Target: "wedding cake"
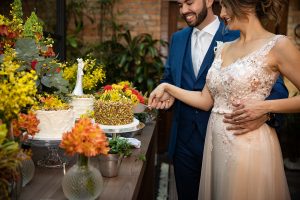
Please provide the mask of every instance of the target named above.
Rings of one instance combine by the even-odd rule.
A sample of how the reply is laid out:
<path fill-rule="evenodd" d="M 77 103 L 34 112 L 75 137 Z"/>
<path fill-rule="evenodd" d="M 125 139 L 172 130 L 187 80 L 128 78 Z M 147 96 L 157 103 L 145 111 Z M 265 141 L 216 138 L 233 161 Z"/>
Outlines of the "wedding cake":
<path fill-rule="evenodd" d="M 63 133 L 71 130 L 75 123 L 74 113 L 72 109 L 67 109 L 69 110 L 52 110 L 48 111 L 44 110 L 37 110 L 36 113 L 37 117 L 40 121 L 38 127 L 40 131 L 34 137 L 35 139 L 46 140 L 60 140 L 62 137 Z"/>
<path fill-rule="evenodd" d="M 134 119 L 133 110 L 133 106 L 131 102 L 121 101 L 114 102 L 112 101 L 105 101 L 100 99 L 96 101 L 94 109 L 95 113 L 94 112 L 95 121 L 100 124 L 105 125 L 121 125 L 130 124 L 132 123 Z"/>
<path fill-rule="evenodd" d="M 73 107 L 74 114 L 76 119 L 80 118 L 81 115 L 85 114 L 89 111 L 93 111 L 94 109 L 94 98 L 92 97 L 73 97 L 71 102 L 71 106 Z"/>

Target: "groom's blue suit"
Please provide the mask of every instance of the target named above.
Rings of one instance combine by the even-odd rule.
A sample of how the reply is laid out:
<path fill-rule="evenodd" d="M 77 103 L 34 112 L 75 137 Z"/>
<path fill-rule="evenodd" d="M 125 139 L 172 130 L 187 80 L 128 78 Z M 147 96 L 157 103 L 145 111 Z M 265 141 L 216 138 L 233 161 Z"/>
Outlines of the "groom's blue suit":
<path fill-rule="evenodd" d="M 206 129 L 210 112 L 206 112 L 189 106 L 179 101 L 175 101 L 172 123 L 171 137 L 169 144 L 169 157 L 173 160 L 177 191 L 179 200 L 190 200 L 197 199 L 198 193 L 203 152 Z M 205 85 L 207 73 L 214 59 L 214 49 L 216 46 L 216 41 L 231 41 L 239 37 L 239 33 L 232 31 L 225 31 L 224 24 L 221 23 L 216 33 L 205 57 L 201 66 L 197 77 L 195 77 L 192 64 L 191 49 L 191 35 L 193 28 L 189 27 L 186 28 L 173 34 L 169 49 L 169 53 L 164 72 L 162 82 L 166 82 L 188 90 L 201 91 Z M 282 79 L 278 79 L 271 95 L 273 99 L 284 98 L 288 95 L 287 91 L 283 83 Z"/>

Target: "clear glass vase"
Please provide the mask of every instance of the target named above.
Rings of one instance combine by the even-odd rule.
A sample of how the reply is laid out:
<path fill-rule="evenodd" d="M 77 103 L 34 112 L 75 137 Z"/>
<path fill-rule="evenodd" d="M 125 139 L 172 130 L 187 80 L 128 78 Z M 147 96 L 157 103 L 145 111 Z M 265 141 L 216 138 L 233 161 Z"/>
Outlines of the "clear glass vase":
<path fill-rule="evenodd" d="M 62 186 L 64 194 L 68 199 L 73 200 L 93 200 L 97 198 L 100 194 L 103 188 L 103 179 L 101 174 L 99 170 L 89 164 L 89 157 L 79 154 L 77 159 L 77 163 L 69 169 L 63 178 L 62 182 Z"/>
<path fill-rule="evenodd" d="M 35 170 L 35 166 L 33 161 L 31 157 L 29 156 L 27 156 L 27 158 L 21 161 L 21 167 L 22 181 L 22 185 L 23 187 L 28 183 L 31 181 L 34 176 Z"/>

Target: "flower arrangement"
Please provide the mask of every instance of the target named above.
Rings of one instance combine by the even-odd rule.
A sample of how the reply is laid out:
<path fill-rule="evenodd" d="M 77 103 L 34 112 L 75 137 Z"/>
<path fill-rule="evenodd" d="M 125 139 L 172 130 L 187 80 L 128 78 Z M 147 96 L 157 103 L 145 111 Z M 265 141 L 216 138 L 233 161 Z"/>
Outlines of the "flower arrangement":
<path fill-rule="evenodd" d="M 17 179 L 21 176 L 20 171 L 18 171 L 18 167 L 20 166 L 20 158 L 18 157 L 19 153 L 20 152 L 18 143 L 15 142 L 7 139 L 7 135 L 8 131 L 6 125 L 0 121 L 0 161 L 1 159 L 0 166 L 0 198 L 3 199 L 9 199 L 10 183 L 13 181 L 17 181 Z"/>
<path fill-rule="evenodd" d="M 21 113 L 19 113 L 18 118 L 13 120 L 12 122 L 13 126 L 13 134 L 15 138 L 19 138 L 19 140 L 23 141 L 27 139 L 28 139 L 29 136 L 34 137 L 35 134 L 40 131 L 39 130 L 38 127 L 39 121 L 37 118 L 35 113 L 31 111 L 27 114 Z"/>
<path fill-rule="evenodd" d="M 88 157 L 93 156 L 100 154 L 104 154 L 105 155 L 107 154 L 109 150 L 107 138 L 102 130 L 99 126 L 99 125 L 92 123 L 91 119 L 89 118 L 80 118 L 75 124 L 73 128 L 70 132 L 64 133 L 62 140 L 60 144 L 60 147 L 64 149 L 68 155 L 74 155 L 75 153 L 82 154 Z"/>
<path fill-rule="evenodd" d="M 43 29 L 42 24 L 34 12 L 32 12 L 30 17 L 23 23 L 22 17 L 23 17 L 21 0 L 14 0 L 10 14 L 12 19 L 10 19 L 0 14 L 0 65 L 3 61 L 3 56 L 13 56 L 15 61 L 20 65 L 17 71 L 35 71 L 37 76 L 36 85 L 38 92 L 45 92 L 51 93 L 55 92 L 64 93 L 68 93 L 68 82 L 63 78 L 61 69 L 63 64 L 56 60 L 54 51 L 53 50 L 53 39 L 49 37 L 45 38 L 43 35 Z"/>
<path fill-rule="evenodd" d="M 36 81 L 37 79 L 36 72 L 32 70 L 28 71 L 19 71 L 20 65 L 15 59 L 16 52 L 12 49 L 6 49 L 5 52 L 9 51 L 10 53 L 4 55 L 2 64 L 0 66 L 0 118 L 4 120 L 8 124 L 12 119 L 17 118 L 17 116 L 21 111 L 22 109 L 27 108 L 35 104 L 36 99 L 35 98 L 36 92 L 37 94 Z"/>
<path fill-rule="evenodd" d="M 135 89 L 133 87 L 131 83 L 127 81 L 123 81 L 116 84 L 108 85 L 104 86 L 100 92 L 96 94 L 97 95 L 95 96 L 104 101 L 120 102 L 124 101 L 126 102 L 130 102 L 134 105 L 141 103 L 143 104 L 145 101 L 145 99 L 142 94 Z"/>
<path fill-rule="evenodd" d="M 68 97 L 62 97 L 55 94 L 49 94 L 45 93 L 42 95 L 38 95 L 38 100 L 39 104 L 34 106 L 33 107 L 34 110 L 47 110 L 45 111 L 54 110 L 66 110 L 70 108 L 71 107 L 68 103 Z"/>
<path fill-rule="evenodd" d="M 12 10 L 11 8 L 10 15 L 12 16 L 12 20 L 9 19 L 2 15 L 0 15 L 0 54 L 3 54 L 6 47 L 13 47 L 17 38 L 21 35 L 23 28 L 22 24 L 23 24 L 22 16 L 23 16 L 21 1 L 19 0 L 20 1 L 15 0 L 11 5 Z"/>
<path fill-rule="evenodd" d="M 84 66 L 83 71 L 84 75 L 83 76 L 83 80 L 82 84 L 83 92 L 87 94 L 90 94 L 98 90 L 99 90 L 100 86 L 104 81 L 106 77 L 105 76 L 104 68 L 103 64 L 101 64 L 97 63 L 97 60 L 88 55 L 86 59 L 84 61 Z M 64 65 L 63 74 L 63 78 L 64 78 L 70 82 L 70 87 L 73 88 L 75 87 L 77 70 L 77 63 L 74 63 L 70 65 Z"/>

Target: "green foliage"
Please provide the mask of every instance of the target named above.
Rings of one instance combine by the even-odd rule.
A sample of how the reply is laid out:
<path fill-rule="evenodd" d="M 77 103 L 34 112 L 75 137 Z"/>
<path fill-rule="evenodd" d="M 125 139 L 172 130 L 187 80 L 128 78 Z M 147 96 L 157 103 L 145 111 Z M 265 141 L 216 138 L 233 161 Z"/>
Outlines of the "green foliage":
<path fill-rule="evenodd" d="M 137 160 L 145 162 L 146 160 L 146 156 L 144 154 L 140 154 L 136 160 Z"/>
<path fill-rule="evenodd" d="M 79 57 L 83 57 L 86 53 L 90 47 L 85 44 L 84 43 L 81 38 L 81 34 L 83 30 L 84 26 L 84 18 L 89 20 L 89 22 L 94 23 L 96 19 L 90 14 L 94 11 L 87 6 L 88 0 L 68 0 L 67 3 L 66 9 L 67 11 L 66 16 L 67 14 L 67 19 L 71 19 L 73 20 L 68 20 L 67 23 L 73 22 L 72 27 L 75 27 L 71 29 L 67 29 L 66 45 L 67 49 L 67 58 L 71 60 Z M 84 12 L 84 10 L 88 10 L 90 12 Z M 66 27 L 70 27 L 69 23 Z"/>
<path fill-rule="evenodd" d="M 20 70 L 32 70 L 32 62 L 36 60 L 35 70 L 38 76 L 37 85 L 38 90 L 53 93 L 53 92 L 64 93 L 68 93 L 68 82 L 62 76 L 62 72 L 60 71 L 61 65 L 58 61 L 50 57 L 39 56 L 39 52 L 38 47 L 34 39 L 28 38 L 21 38 L 16 41 L 15 47 L 17 54 L 16 59 L 23 63 L 23 64 Z"/>
<path fill-rule="evenodd" d="M 98 44 L 94 45 L 83 44 L 79 36 L 84 27 L 83 20 L 83 16 L 88 14 L 82 10 L 87 7 L 87 0 L 82 0 L 78 1 L 74 0 L 70 0 L 67 11 L 68 17 L 74 19 L 75 28 L 73 32 L 68 32 L 67 40 L 68 58 L 82 57 L 89 53 L 100 60 L 105 65 L 106 77 L 106 84 L 128 80 L 133 83 L 136 88 L 144 93 L 152 91 L 155 85 L 157 85 L 162 76 L 163 66 L 162 56 L 159 50 L 160 46 L 167 46 L 167 41 L 153 39 L 151 35 L 147 33 L 140 34 L 136 36 L 132 37 L 130 30 L 126 28 L 126 24 L 118 24 L 116 21 L 116 15 L 121 14 L 115 11 L 114 6 L 120 0 L 97 0 L 101 17 L 99 26 L 100 40 Z M 93 18 L 88 18 L 93 22 L 94 22 Z M 107 41 L 106 37 L 111 37 Z M 89 11 L 89 14 L 94 11 Z"/>
<path fill-rule="evenodd" d="M 109 40 L 102 43 L 97 47 L 96 46 L 95 52 L 99 52 L 99 56 L 104 63 L 106 67 L 106 73 L 107 79 L 111 82 L 118 82 L 124 80 L 128 80 L 132 82 L 137 89 L 143 92 L 151 92 L 156 84 L 158 84 L 162 74 L 163 68 L 162 56 L 159 51 L 159 47 L 167 45 L 165 41 L 153 39 L 151 35 L 146 33 L 140 34 L 134 37 L 133 38 L 129 30 L 125 30 L 120 32 Z"/>
<path fill-rule="evenodd" d="M 22 1 L 20 0 L 14 0 L 11 6 L 12 7 L 11 14 L 17 18 L 21 20 L 23 16 L 22 3 Z"/>
<path fill-rule="evenodd" d="M 130 143 L 128 142 L 126 138 L 122 138 L 118 136 L 117 137 L 113 137 L 113 138 L 109 140 L 109 145 L 110 149 L 109 153 L 113 154 L 117 154 L 127 157 L 125 156 L 130 156 L 132 152 L 132 147 Z"/>
<path fill-rule="evenodd" d="M 23 36 L 25 37 L 34 38 L 38 33 L 41 37 L 43 34 L 43 30 L 42 25 L 34 11 L 33 13 L 32 11 L 31 15 L 26 21 L 24 25 L 24 27 Z"/>

